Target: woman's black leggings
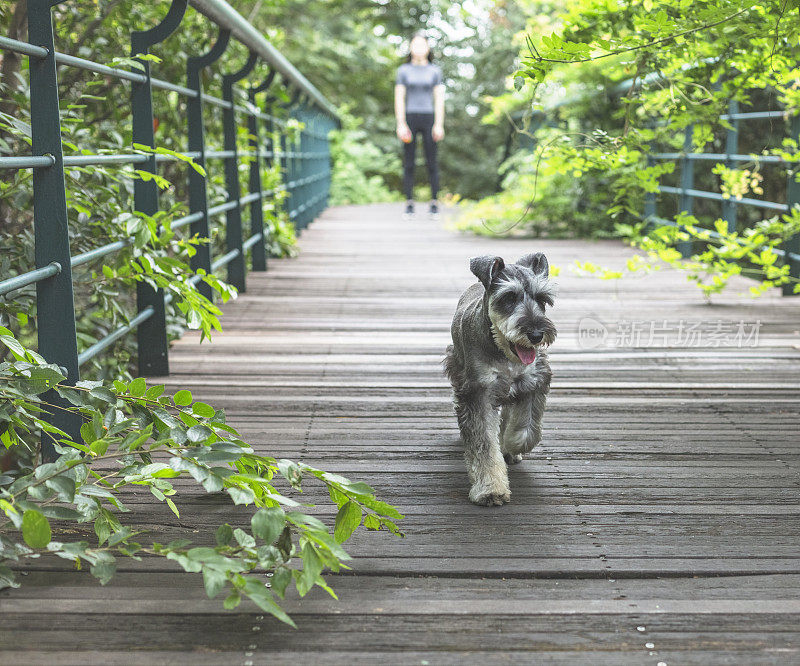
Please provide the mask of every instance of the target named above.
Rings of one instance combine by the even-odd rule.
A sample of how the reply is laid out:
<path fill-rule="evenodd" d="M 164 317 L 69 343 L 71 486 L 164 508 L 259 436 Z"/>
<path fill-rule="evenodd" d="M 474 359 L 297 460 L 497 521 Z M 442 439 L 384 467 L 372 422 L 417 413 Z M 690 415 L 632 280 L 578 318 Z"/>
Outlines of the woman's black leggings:
<path fill-rule="evenodd" d="M 433 139 L 431 133 L 434 121 L 434 113 L 425 113 L 407 112 L 406 121 L 412 134 L 411 142 L 404 144 L 403 161 L 403 188 L 407 200 L 411 200 L 413 196 L 414 174 L 416 147 L 416 138 L 418 133 L 422 135 L 425 160 L 430 182 L 432 200 L 437 198 L 439 186 L 439 173 L 437 161 L 437 144 Z"/>

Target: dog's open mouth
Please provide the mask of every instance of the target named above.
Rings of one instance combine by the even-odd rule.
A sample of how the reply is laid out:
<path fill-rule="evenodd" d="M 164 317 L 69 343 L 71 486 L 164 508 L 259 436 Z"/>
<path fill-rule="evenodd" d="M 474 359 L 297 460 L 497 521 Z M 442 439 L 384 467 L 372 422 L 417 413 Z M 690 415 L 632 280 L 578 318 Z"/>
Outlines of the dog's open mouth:
<path fill-rule="evenodd" d="M 524 347 L 515 343 L 513 346 L 515 352 L 518 357 L 523 364 L 528 365 L 534 362 L 536 357 L 536 348 Z"/>

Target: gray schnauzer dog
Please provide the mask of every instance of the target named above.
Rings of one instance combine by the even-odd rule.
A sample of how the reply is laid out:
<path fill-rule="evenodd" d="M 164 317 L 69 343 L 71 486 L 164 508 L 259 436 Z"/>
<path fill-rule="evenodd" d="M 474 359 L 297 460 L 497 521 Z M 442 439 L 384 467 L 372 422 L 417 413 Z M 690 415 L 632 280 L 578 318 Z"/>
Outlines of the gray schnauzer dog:
<path fill-rule="evenodd" d="M 464 446 L 465 457 L 471 488 L 468 496 L 472 502 L 483 506 L 501 505 L 511 500 L 506 464 L 515 464 L 541 440 L 541 420 L 550 386 L 551 372 L 545 348 L 555 341 L 556 328 L 545 312 L 546 307 L 553 305 L 554 289 L 549 280 L 549 263 L 543 253 L 528 254 L 515 264 L 506 265 L 501 257 L 485 255 L 471 259 L 470 269 L 480 281 L 469 287 L 460 297 L 451 327 L 453 344 L 447 347 L 444 369 L 454 389 L 455 410 Z"/>

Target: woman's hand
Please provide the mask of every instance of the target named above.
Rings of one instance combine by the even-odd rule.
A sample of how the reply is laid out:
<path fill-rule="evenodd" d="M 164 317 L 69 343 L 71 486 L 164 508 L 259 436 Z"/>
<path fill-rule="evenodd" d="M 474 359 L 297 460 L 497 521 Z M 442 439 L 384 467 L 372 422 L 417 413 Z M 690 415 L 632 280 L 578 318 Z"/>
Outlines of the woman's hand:
<path fill-rule="evenodd" d="M 406 123 L 398 123 L 396 132 L 397 136 L 401 141 L 405 143 L 409 143 L 412 139 L 412 134 L 410 129 Z"/>
<path fill-rule="evenodd" d="M 443 139 L 445 134 L 443 126 L 439 124 L 435 124 L 432 129 L 432 137 L 435 142 L 439 142 Z"/>

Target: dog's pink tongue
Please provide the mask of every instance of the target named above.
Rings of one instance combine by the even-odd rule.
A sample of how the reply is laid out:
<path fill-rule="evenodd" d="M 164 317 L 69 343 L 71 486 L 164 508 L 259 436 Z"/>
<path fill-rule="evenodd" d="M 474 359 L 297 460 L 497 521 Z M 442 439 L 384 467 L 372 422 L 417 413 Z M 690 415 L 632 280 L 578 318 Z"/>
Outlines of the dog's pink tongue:
<path fill-rule="evenodd" d="M 518 356 L 522 362 L 526 365 L 533 363 L 536 357 L 536 350 L 531 348 L 526 348 L 515 344 L 515 350 Z"/>

